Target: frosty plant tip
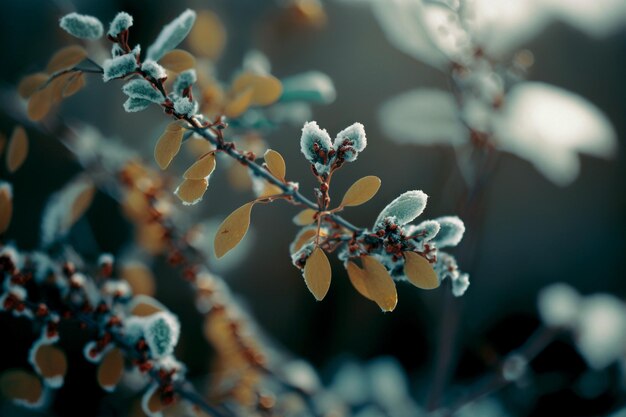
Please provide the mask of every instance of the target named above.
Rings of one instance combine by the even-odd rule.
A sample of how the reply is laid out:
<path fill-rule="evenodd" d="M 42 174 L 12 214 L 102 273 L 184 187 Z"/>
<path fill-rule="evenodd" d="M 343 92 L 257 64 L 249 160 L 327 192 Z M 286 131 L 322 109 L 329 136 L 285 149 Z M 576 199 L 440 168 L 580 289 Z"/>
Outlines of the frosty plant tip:
<path fill-rule="evenodd" d="M 20 86 L 20 94 L 30 98 L 28 112 L 32 120 L 39 120 L 45 117 L 53 103 L 77 91 L 84 85 L 83 72 L 101 73 L 104 81 L 127 80 L 121 89 L 127 97 L 124 107 L 128 112 L 140 111 L 154 104 L 160 106 L 174 121 L 168 125 L 156 144 L 154 155 L 159 168 L 166 169 L 179 152 L 184 142 L 192 136 L 204 139 L 212 146 L 183 173 L 183 180 L 174 192 L 185 205 L 196 204 L 202 199 L 217 163 L 216 155 L 220 153 L 229 156 L 247 169 L 256 187 L 257 197 L 231 213 L 220 226 L 214 239 L 214 251 L 218 258 L 224 256 L 243 239 L 249 227 L 253 205 L 283 200 L 304 209 L 293 219 L 302 228 L 290 248 L 292 263 L 302 271 L 306 285 L 317 300 L 322 300 L 330 289 L 331 267 L 326 254 L 336 251 L 357 291 L 377 304 L 384 311 L 393 311 L 397 302 L 395 281 L 406 281 L 422 289 L 434 289 L 447 277 L 451 279 L 454 295 L 461 295 L 469 284 L 467 275 L 459 273 L 455 258 L 438 249 L 458 245 L 465 230 L 462 221 L 454 216 L 408 225 L 426 208 L 427 194 L 416 190 L 402 194 L 384 209 L 370 228 L 357 227 L 338 214 L 345 209 L 363 204 L 375 196 L 382 182 L 375 176 L 367 176 L 356 181 L 345 193 L 339 205 L 331 208 L 331 182 L 333 175 L 347 163 L 354 162 L 367 146 L 365 127 L 356 122 L 336 134 L 334 139 L 314 121 L 304 123 L 300 140 L 300 148 L 318 183 L 311 200 L 299 191 L 298 183 L 287 180 L 286 162 L 278 152 L 268 149 L 260 162 L 254 152 L 238 150 L 236 144 L 225 137 L 229 123 L 233 123 L 251 107 L 269 106 L 283 96 L 283 86 L 279 80 L 264 72 L 245 71 L 232 82 L 231 89 L 210 119 L 199 112 L 200 104 L 194 96 L 194 87 L 198 81 L 194 55 L 176 48 L 192 30 L 197 14 L 188 9 L 163 28 L 153 44 L 147 48 L 146 60 L 142 60 L 140 45 L 130 46 L 128 38 L 134 20 L 126 12 L 119 13 L 111 24 L 106 36 L 113 44 L 110 57 L 100 65 L 88 58 L 85 50 L 77 46 L 64 48 L 52 58 L 45 73 L 38 73 L 26 78 Z M 70 34 L 84 38 L 83 34 L 95 32 L 97 18 L 69 15 L 62 19 L 62 25 Z M 88 62 L 92 68 L 81 67 Z"/>

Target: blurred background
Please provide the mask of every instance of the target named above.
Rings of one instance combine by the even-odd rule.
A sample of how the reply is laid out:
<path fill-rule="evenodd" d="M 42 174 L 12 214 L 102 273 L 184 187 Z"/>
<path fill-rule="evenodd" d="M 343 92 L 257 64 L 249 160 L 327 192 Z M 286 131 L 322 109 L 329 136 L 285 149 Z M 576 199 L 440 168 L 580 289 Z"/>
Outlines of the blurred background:
<path fill-rule="evenodd" d="M 535 170 L 529 162 L 502 152 L 479 207 L 480 221 L 468 224 L 464 241 L 451 252 L 457 255 L 461 269 L 470 273 L 471 285 L 464 298 L 450 300 L 445 290 L 421 291 L 407 285 L 398 284 L 399 302 L 394 313 L 385 314 L 353 290 L 340 263 L 334 258 L 332 287 L 324 302 L 315 302 L 289 258 L 288 246 L 298 229 L 291 221 L 295 209 L 283 203 L 254 208 L 248 252 L 221 274 L 268 335 L 279 346 L 308 361 L 328 379 L 340 359 L 353 356 L 361 361 L 387 354 L 400 360 L 412 381 L 411 392 L 418 401 L 424 403 L 432 376 L 444 310 L 452 308 L 458 323 L 454 338 L 451 392 L 485 374 L 506 353 L 522 344 L 537 326 L 536 297 L 541 288 L 555 282 L 567 282 L 584 294 L 606 292 L 626 298 L 626 166 L 624 147 L 626 132 L 626 31 L 624 27 L 603 38 L 593 38 L 566 23 L 555 21 L 523 46 L 535 55 L 527 79 L 550 83 L 583 96 L 605 113 L 617 132 L 620 149 L 611 161 L 581 155 L 581 173 L 569 187 L 556 186 Z M 419 87 L 450 88 L 446 75 L 400 52 L 389 43 L 369 8 L 346 2 L 324 2 L 321 22 L 293 21 L 284 3 L 266 0 L 164 1 L 20 1 L 4 3 L 0 31 L 3 59 L 0 69 L 1 90 L 4 109 L 21 77 L 42 68 L 54 51 L 72 41 L 57 25 L 59 17 L 72 10 L 97 16 L 106 24 L 122 9 L 135 17 L 130 43 L 150 44 L 163 25 L 188 7 L 197 10 L 210 9 L 220 17 L 227 31 L 226 49 L 216 63 L 217 77 L 228 82 L 249 49 L 259 49 L 270 59 L 273 75 L 282 78 L 309 70 L 323 71 L 333 80 L 338 96 L 332 104 L 314 106 L 314 119 L 332 135 L 357 120 L 365 125 L 369 145 L 357 162 L 346 167 L 334 177 L 333 192 L 338 199 L 351 183 L 365 175 L 378 175 L 383 181 L 377 197 L 361 207 L 347 209 L 344 214 L 354 225 L 369 226 L 387 203 L 406 190 L 421 189 L 431 197 L 422 219 L 462 213 L 465 187 L 452 147 L 399 145 L 379 126 L 379 105 L 399 93 Z M 509 416 L 604 416 L 623 402 L 619 373 L 615 366 L 592 375 L 567 337 L 552 344 L 532 365 L 539 375 L 532 385 L 507 388 L 497 395 Z M 81 169 L 70 153 L 56 141 L 27 127 L 31 141 L 31 152 L 23 169 L 13 178 L 16 206 L 10 234 L 20 248 L 35 249 L 39 240 L 39 219 L 48 196 Z M 85 90 L 64 102 L 59 118 L 89 123 L 151 160 L 152 148 L 166 121 L 155 108 L 138 114 L 124 113 L 121 84 L 105 85 L 94 75 Z M 192 378 L 207 372 L 210 349 L 202 335 L 200 317 L 189 300 L 191 290 L 157 264 L 157 298 L 179 316 L 184 327 L 177 354 L 189 367 Z M 89 378 L 94 368 L 83 361 L 72 365 L 51 411 L 57 415 L 122 415 Z M 81 245 L 94 260 L 101 251 L 117 254 L 133 234 L 116 204 L 100 193 L 87 215 L 93 238 Z M 311 192 L 315 181 L 299 150 L 300 130 L 295 126 L 282 126 L 264 139 L 286 158 L 288 178 L 299 182 L 303 193 Z M 189 211 L 219 221 L 253 196 L 250 192 L 233 190 L 219 164 L 203 202 Z M 28 325 L 1 314 L 0 369 L 27 362 L 26 353 L 32 339 Z M 63 340 L 69 354 L 81 355 L 80 333 Z M 0 116 L 0 131 L 8 135 L 16 121 L 4 112 Z M 581 381 L 596 380 L 588 390 Z"/>

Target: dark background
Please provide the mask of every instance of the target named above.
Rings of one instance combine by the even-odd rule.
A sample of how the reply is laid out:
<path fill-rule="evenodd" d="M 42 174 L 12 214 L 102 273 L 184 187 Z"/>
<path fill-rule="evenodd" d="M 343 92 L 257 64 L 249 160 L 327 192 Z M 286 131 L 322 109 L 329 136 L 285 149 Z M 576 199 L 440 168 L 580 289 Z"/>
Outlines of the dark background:
<path fill-rule="evenodd" d="M 467 384 L 492 367 L 496 358 L 521 344 L 537 325 L 535 299 L 540 288 L 564 280 L 583 293 L 606 292 L 625 297 L 626 165 L 624 159 L 626 92 L 626 30 L 602 40 L 592 39 L 566 25 L 555 23 L 527 46 L 536 58 L 528 79 L 550 83 L 582 95 L 603 110 L 618 132 L 620 147 L 615 159 L 608 161 L 582 156 L 581 176 L 570 186 L 561 189 L 547 181 L 527 162 L 503 153 L 480 206 L 482 221 L 468 227 L 466 238 L 454 252 L 460 254 L 461 268 L 471 273 L 471 286 L 462 300 L 454 301 L 460 324 L 456 336 L 459 369 L 454 383 Z M 369 225 L 386 203 L 408 189 L 421 189 L 431 197 L 423 219 L 461 212 L 464 185 L 456 167 L 452 150 L 444 146 L 424 147 L 395 145 L 379 127 L 376 114 L 381 103 L 405 90 L 426 86 L 447 87 L 445 76 L 392 48 L 368 8 L 326 3 L 327 23 L 322 29 L 280 26 L 282 11 L 274 2 L 251 0 L 195 2 L 139 1 L 75 1 L 75 9 L 109 22 L 120 9 L 136 17 L 130 40 L 146 48 L 162 26 L 187 7 L 217 11 L 228 31 L 227 49 L 217 65 L 219 78 L 227 82 L 249 48 L 258 48 L 269 56 L 273 74 L 280 78 L 316 68 L 332 77 L 339 97 L 332 105 L 315 107 L 315 120 L 332 134 L 357 120 L 365 125 L 370 145 L 357 162 L 342 170 L 332 183 L 337 197 L 362 175 L 379 175 L 383 185 L 377 197 L 362 207 L 347 209 L 344 215 L 357 225 Z M 294 209 L 281 203 L 255 208 L 253 215 L 254 243 L 246 258 L 224 276 L 271 338 L 295 355 L 311 361 L 319 370 L 328 370 L 334 359 L 344 355 L 364 359 L 389 354 L 399 359 L 413 378 L 415 399 L 423 403 L 430 383 L 445 295 L 443 290 L 425 292 L 399 284 L 399 305 L 393 314 L 384 314 L 352 289 L 340 264 L 333 261 L 333 284 L 325 301 L 316 304 L 289 260 L 288 245 L 298 229 L 290 222 Z M 577 386 L 585 372 L 584 362 L 564 337 L 536 360 L 537 377 L 529 388 L 509 388 L 500 395 L 512 415 L 543 415 L 559 404 L 559 415 L 605 415 L 619 400 L 616 368 L 596 375 L 607 386 L 590 397 Z M 23 75 L 40 70 L 54 51 L 72 41 L 55 25 L 69 2 L 18 1 L 3 4 L 0 31 L 3 58 L 0 73 L 3 101 Z M 21 248 L 33 249 L 38 241 L 38 220 L 48 194 L 59 188 L 80 168 L 57 141 L 29 129 L 32 151 L 24 167 L 9 179 L 15 186 L 16 213 L 9 233 Z M 121 85 L 104 85 L 94 76 L 87 89 L 66 102 L 60 114 L 68 120 L 85 120 L 149 157 L 164 120 L 155 109 L 139 114 L 123 113 Z M 207 371 L 208 348 L 201 334 L 201 320 L 189 302 L 190 291 L 163 267 L 158 269 L 158 297 L 182 318 L 183 334 L 178 354 L 189 366 L 193 377 Z M 73 415 L 83 402 L 95 413 L 110 414 L 112 405 L 94 400 L 103 396 L 90 378 L 91 364 L 73 365 L 54 406 L 59 415 Z M 101 250 L 116 253 L 132 234 L 113 202 L 100 195 L 87 215 Z M 300 190 L 310 191 L 315 182 L 299 152 L 299 128 L 285 126 L 266 138 L 271 147 L 285 155 L 289 178 L 300 182 Z M 201 208 L 194 212 L 221 218 L 249 199 L 251 195 L 230 190 L 223 172 L 216 172 Z M 26 351 L 31 339 L 29 326 L 1 314 L 2 368 L 26 362 Z M 78 354 L 81 342 L 78 331 L 62 341 Z M 9 134 L 15 121 L 2 114 L 0 131 Z M 473 240 L 476 247 L 463 247 Z"/>

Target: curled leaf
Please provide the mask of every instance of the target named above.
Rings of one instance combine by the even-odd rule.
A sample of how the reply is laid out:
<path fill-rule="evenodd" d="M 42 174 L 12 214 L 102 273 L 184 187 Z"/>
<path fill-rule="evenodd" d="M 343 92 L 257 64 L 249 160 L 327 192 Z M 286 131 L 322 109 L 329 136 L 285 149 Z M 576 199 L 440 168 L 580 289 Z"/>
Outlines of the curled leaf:
<path fill-rule="evenodd" d="M 386 269 L 376 258 L 370 256 L 366 256 L 362 258 L 364 270 L 363 283 L 366 289 L 366 297 L 376 302 L 383 311 L 393 311 L 397 304 L 397 291 L 393 280 Z M 356 279 L 358 281 L 358 275 L 355 275 Z"/>
<path fill-rule="evenodd" d="M 198 180 L 203 179 L 207 177 L 212 173 L 215 168 L 216 162 L 215 154 L 211 152 L 203 156 L 199 159 L 187 169 L 183 175 L 184 179 L 191 179 Z"/>
<path fill-rule="evenodd" d="M 32 94 L 48 80 L 49 76 L 47 73 L 39 72 L 27 76 L 22 79 L 18 85 L 17 89 L 18 93 L 21 97 L 25 99 L 29 98 Z"/>
<path fill-rule="evenodd" d="M 8 369 L 0 375 L 0 390 L 4 397 L 23 401 L 35 405 L 40 399 L 43 392 L 43 388 L 41 382 L 38 377 L 31 373 L 20 369 Z"/>
<path fill-rule="evenodd" d="M 238 76 L 233 83 L 232 88 L 235 93 L 239 93 L 251 88 L 253 92 L 251 99 L 252 104 L 264 106 L 274 103 L 275 101 L 279 99 L 282 93 L 282 84 L 278 79 L 270 75 L 261 75 L 247 72 Z"/>
<path fill-rule="evenodd" d="M 27 135 L 23 127 L 18 125 L 14 129 L 9 141 L 6 157 L 6 163 L 7 169 L 10 173 L 14 173 L 24 162 L 28 154 L 29 144 Z"/>
<path fill-rule="evenodd" d="M 264 157 L 267 168 L 273 175 L 279 179 L 284 182 L 286 173 L 286 165 L 284 159 L 279 152 L 269 149 L 265 152 Z"/>
<path fill-rule="evenodd" d="M 232 249 L 239 244 L 247 232 L 250 224 L 251 209 L 255 202 L 249 202 L 239 208 L 230 214 L 222 223 L 217 230 L 214 241 L 214 248 L 217 258 L 221 258 Z"/>
<path fill-rule="evenodd" d="M 190 53 L 186 51 L 179 49 L 175 49 L 165 54 L 159 61 L 159 64 L 169 70 L 178 73 L 195 67 L 196 63 L 195 57 Z"/>
<path fill-rule="evenodd" d="M 208 187 L 208 182 L 206 178 L 195 180 L 197 179 L 186 179 L 179 185 L 175 191 L 175 193 L 183 202 L 183 204 L 190 205 L 198 203 L 202 198 Z"/>
<path fill-rule="evenodd" d="M 332 271 L 327 256 L 321 248 L 317 247 L 307 259 L 304 270 L 304 278 L 308 289 L 314 296 L 317 301 L 321 301 L 326 295 L 330 287 Z"/>
<path fill-rule="evenodd" d="M 168 125 L 156 144 L 154 152 L 155 160 L 161 169 L 166 169 L 179 151 L 182 143 L 183 133 L 183 129 L 177 122 L 173 122 Z"/>
<path fill-rule="evenodd" d="M 102 388 L 108 391 L 112 391 L 119 382 L 123 374 L 124 368 L 124 358 L 122 352 L 117 348 L 113 348 L 103 358 L 98 368 L 97 377 L 98 382 Z"/>
<path fill-rule="evenodd" d="M 440 283 L 438 278 L 431 264 L 422 256 L 414 252 L 407 251 L 403 253 L 405 260 L 404 268 L 405 274 L 411 283 L 417 287 L 423 289 L 433 289 L 439 287 Z"/>
<path fill-rule="evenodd" d="M 307 208 L 298 213 L 293 219 L 294 223 L 299 226 L 303 226 L 311 224 L 315 221 L 315 216 L 317 212 L 318 211 L 308 208 Z"/>
<path fill-rule="evenodd" d="M 367 176 L 360 179 L 353 184 L 352 184 L 345 194 L 339 207 L 350 206 L 357 206 L 371 200 L 380 188 L 381 182 L 380 178 L 373 176 Z"/>
<path fill-rule="evenodd" d="M 60 70 L 73 67 L 82 61 L 88 56 L 87 51 L 83 47 L 76 45 L 72 45 L 61 49 L 56 52 L 49 61 L 45 71 L 50 74 Z"/>

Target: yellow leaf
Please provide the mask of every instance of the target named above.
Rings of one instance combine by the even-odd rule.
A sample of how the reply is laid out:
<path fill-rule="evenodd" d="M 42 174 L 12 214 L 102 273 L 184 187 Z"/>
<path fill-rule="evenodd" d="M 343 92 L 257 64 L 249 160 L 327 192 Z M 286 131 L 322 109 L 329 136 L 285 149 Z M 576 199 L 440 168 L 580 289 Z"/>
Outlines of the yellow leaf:
<path fill-rule="evenodd" d="M 67 361 L 65 353 L 58 348 L 52 345 L 43 344 L 39 346 L 34 356 L 34 361 L 37 368 L 42 377 L 47 378 L 64 377 L 67 371 Z"/>
<path fill-rule="evenodd" d="M 31 96 L 28 103 L 27 110 L 27 114 L 29 119 L 33 121 L 39 121 L 43 119 L 49 112 L 52 104 L 52 90 L 48 85 L 46 88 L 39 90 L 35 91 Z"/>
<path fill-rule="evenodd" d="M 340 205 L 341 207 L 348 206 L 358 206 L 368 201 L 376 194 L 380 187 L 381 183 L 380 177 L 372 176 L 366 176 L 355 182 L 347 191 L 344 196 Z"/>
<path fill-rule="evenodd" d="M 440 283 L 438 278 L 432 266 L 426 258 L 414 252 L 406 251 L 408 252 L 403 252 L 405 263 L 404 268 L 405 274 L 411 283 L 417 287 L 423 289 L 433 289 L 439 287 Z"/>
<path fill-rule="evenodd" d="M 153 274 L 147 266 L 139 262 L 130 262 L 123 265 L 120 272 L 121 278 L 128 282 L 128 283 L 131 288 L 133 295 L 146 295 L 150 296 L 154 295 L 156 286 Z"/>
<path fill-rule="evenodd" d="M 13 209 L 13 205 L 12 196 L 10 192 L 8 187 L 0 187 L 0 233 L 4 233 L 8 228 L 10 224 L 12 216 Z"/>
<path fill-rule="evenodd" d="M 14 173 L 24 162 L 28 154 L 29 146 L 28 137 L 23 127 L 18 125 L 14 129 L 9 141 L 6 157 L 6 163 L 7 169 L 10 173 Z"/>
<path fill-rule="evenodd" d="M 88 209 L 93 201 L 94 196 L 96 191 L 94 186 L 92 182 L 87 182 L 86 185 L 81 192 L 77 195 L 72 204 L 70 214 L 67 220 L 67 226 L 68 228 L 81 218 Z"/>
<path fill-rule="evenodd" d="M 236 163 L 231 165 L 228 169 L 227 173 L 229 184 L 234 188 L 240 191 L 249 191 L 252 187 L 252 181 L 249 174 L 248 169 L 240 164 Z"/>
<path fill-rule="evenodd" d="M 184 204 L 189 205 L 195 204 L 199 202 L 202 198 L 208 187 L 208 182 L 206 178 L 203 178 L 198 180 L 192 179 L 185 179 L 178 187 L 175 191 L 175 193 L 179 199 L 183 201 Z"/>
<path fill-rule="evenodd" d="M 327 257 L 322 249 L 317 246 L 306 261 L 304 272 L 304 277 L 306 285 L 317 301 L 321 301 L 326 295 L 330 287 L 332 271 Z"/>
<path fill-rule="evenodd" d="M 52 103 L 57 103 L 61 101 L 63 97 L 63 92 L 66 86 L 71 79 L 75 73 L 65 73 L 53 79 L 47 87 L 47 88 L 51 89 L 51 93 Z"/>
<path fill-rule="evenodd" d="M 155 299 L 151 297 L 147 296 L 138 296 L 133 299 L 131 306 L 130 314 L 136 316 L 141 317 L 145 317 L 165 310 L 164 306 Z"/>
<path fill-rule="evenodd" d="M 48 80 L 49 76 L 47 73 L 40 72 L 29 75 L 23 78 L 18 85 L 17 89 L 20 96 L 25 99 L 29 98 L 32 94 Z"/>
<path fill-rule="evenodd" d="M 31 373 L 20 369 L 10 369 L 3 372 L 0 376 L 0 390 L 4 397 L 16 400 L 22 400 L 35 405 L 41 397 L 43 392 L 41 382 L 38 377 Z"/>
<path fill-rule="evenodd" d="M 363 280 L 366 290 L 366 297 L 376 302 L 383 311 L 393 311 L 397 304 L 397 291 L 393 280 L 386 269 L 376 258 L 369 256 L 361 257 L 364 268 L 363 270 L 364 274 Z"/>
<path fill-rule="evenodd" d="M 238 93 L 242 92 L 250 88 L 253 90 L 253 94 L 251 98 L 252 104 L 260 105 L 263 106 L 271 104 L 280 98 L 283 89 L 280 81 L 271 75 L 262 75 L 249 72 L 245 72 L 237 77 L 234 81 L 232 87 L 233 92 Z"/>
<path fill-rule="evenodd" d="M 62 97 L 65 98 L 69 97 L 73 95 L 82 89 L 85 85 L 85 77 L 82 72 L 78 72 L 73 75 L 65 85 L 62 93 Z"/>
<path fill-rule="evenodd" d="M 180 49 L 175 49 L 165 54 L 159 61 L 159 64 L 171 71 L 176 72 L 181 72 L 185 70 L 194 68 L 196 64 L 194 56 L 188 52 Z"/>
<path fill-rule="evenodd" d="M 180 149 L 184 132 L 181 126 L 175 122 L 171 122 L 166 128 L 166 129 L 159 139 L 155 147 L 154 153 L 155 159 L 160 168 L 164 170 L 167 168 Z"/>
<path fill-rule="evenodd" d="M 204 56 L 211 59 L 217 58 L 222 52 L 226 39 L 226 30 L 216 14 L 210 11 L 207 10 L 198 12 L 195 23 L 187 38 L 190 47 L 196 54 Z"/>
<path fill-rule="evenodd" d="M 86 50 L 80 46 L 76 45 L 65 47 L 56 52 L 49 61 L 45 71 L 50 74 L 60 70 L 73 67 L 85 59 L 88 55 Z"/>
<path fill-rule="evenodd" d="M 366 298 L 373 301 L 367 289 L 366 279 L 366 273 L 353 262 L 348 262 L 347 268 L 347 272 L 350 280 L 352 284 L 359 293 Z"/>
<path fill-rule="evenodd" d="M 214 241 L 214 248 L 217 258 L 221 258 L 228 252 L 235 247 L 236 247 L 246 234 L 250 224 L 251 209 L 255 202 L 249 202 L 232 212 L 222 223 L 217 230 Z"/>
<path fill-rule="evenodd" d="M 101 387 L 106 390 L 112 390 L 118 383 L 123 375 L 124 367 L 124 358 L 122 352 L 117 348 L 113 348 L 103 358 L 98 368 L 97 379 Z"/>
<path fill-rule="evenodd" d="M 267 183 L 264 186 L 263 190 L 258 197 L 263 198 L 279 195 L 283 193 L 283 190 L 279 187 L 275 185 Z"/>
<path fill-rule="evenodd" d="M 317 214 L 317 211 L 309 208 L 307 208 L 298 213 L 293 219 L 294 223 L 299 226 L 303 226 L 311 224 L 316 221 L 315 220 L 315 214 Z"/>
<path fill-rule="evenodd" d="M 268 149 L 264 155 L 265 162 L 269 171 L 277 178 L 284 182 L 286 173 L 286 165 L 284 160 L 282 156 L 276 151 Z"/>
<path fill-rule="evenodd" d="M 294 244 L 294 252 L 296 252 L 301 249 L 304 245 L 316 236 L 317 236 L 317 230 L 312 228 L 312 229 L 305 230 L 299 234 L 295 243 Z"/>
<path fill-rule="evenodd" d="M 250 88 L 238 93 L 230 100 L 229 100 L 224 109 L 224 115 L 231 118 L 236 118 L 242 114 L 247 110 L 251 103 L 254 92 L 252 88 Z"/>
<path fill-rule="evenodd" d="M 191 179 L 198 180 L 203 179 L 207 177 L 212 173 L 215 168 L 216 162 L 215 154 L 211 152 L 203 156 L 199 159 L 187 169 L 183 175 L 184 179 Z"/>

